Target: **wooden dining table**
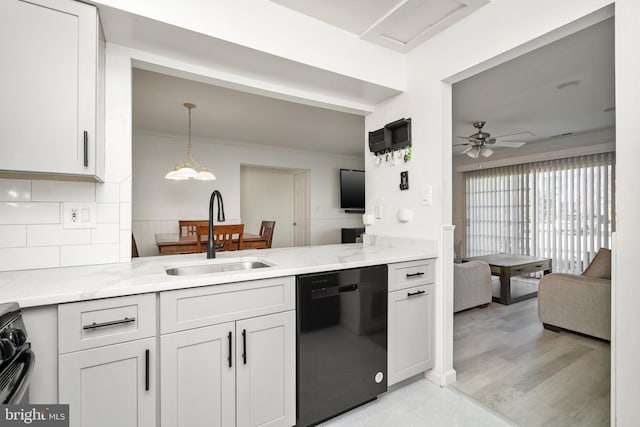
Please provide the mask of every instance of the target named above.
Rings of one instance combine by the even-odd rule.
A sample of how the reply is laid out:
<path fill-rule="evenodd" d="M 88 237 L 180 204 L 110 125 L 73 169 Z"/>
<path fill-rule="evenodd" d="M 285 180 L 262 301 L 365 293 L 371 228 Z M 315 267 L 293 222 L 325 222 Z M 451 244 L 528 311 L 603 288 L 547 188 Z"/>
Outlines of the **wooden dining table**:
<path fill-rule="evenodd" d="M 196 235 L 189 235 L 185 236 L 177 233 L 159 233 L 154 236 L 161 256 L 162 255 L 185 254 L 198 252 L 196 239 Z M 260 249 L 267 248 L 268 242 L 268 238 L 253 234 L 247 233 L 243 233 L 243 249 Z M 207 240 L 207 236 L 201 236 L 202 247 L 206 248 Z M 237 239 L 234 239 L 234 243 L 237 247 Z"/>

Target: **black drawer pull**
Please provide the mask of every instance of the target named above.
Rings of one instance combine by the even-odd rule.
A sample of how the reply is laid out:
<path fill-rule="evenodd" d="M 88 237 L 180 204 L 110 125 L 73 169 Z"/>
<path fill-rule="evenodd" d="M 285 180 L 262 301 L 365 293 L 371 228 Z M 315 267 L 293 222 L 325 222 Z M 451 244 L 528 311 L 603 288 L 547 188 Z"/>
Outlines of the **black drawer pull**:
<path fill-rule="evenodd" d="M 425 292 L 424 290 L 418 290 L 420 291 L 412 292 L 407 293 L 407 297 L 410 297 L 422 294 L 426 293 Z"/>
<path fill-rule="evenodd" d="M 228 367 L 232 368 L 232 332 L 229 332 L 228 335 L 228 343 L 229 347 L 228 358 Z"/>
<path fill-rule="evenodd" d="M 85 130 L 83 135 L 84 139 L 84 166 L 87 167 L 88 167 L 88 131 Z"/>
<path fill-rule="evenodd" d="M 426 273 L 422 272 L 418 272 L 411 274 L 407 273 L 406 276 L 407 278 L 411 277 L 415 277 L 424 275 Z"/>
<path fill-rule="evenodd" d="M 145 353 L 145 391 L 149 391 L 150 387 L 150 350 L 146 348 Z"/>
<path fill-rule="evenodd" d="M 93 322 L 92 324 L 88 325 L 83 325 L 83 330 L 87 330 L 105 327 L 134 322 L 136 321 L 135 317 L 130 318 L 126 317 L 124 319 L 99 323 Z"/>
<path fill-rule="evenodd" d="M 246 329 L 243 329 L 242 335 L 243 345 L 243 355 L 242 353 L 243 360 L 243 364 L 247 365 L 247 356 L 246 337 Z"/>

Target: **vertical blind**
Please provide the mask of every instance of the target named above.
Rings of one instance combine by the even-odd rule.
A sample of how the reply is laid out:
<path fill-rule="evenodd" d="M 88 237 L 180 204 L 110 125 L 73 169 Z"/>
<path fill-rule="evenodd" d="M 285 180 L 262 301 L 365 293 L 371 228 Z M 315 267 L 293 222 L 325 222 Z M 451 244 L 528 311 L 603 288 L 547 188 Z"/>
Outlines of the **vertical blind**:
<path fill-rule="evenodd" d="M 610 247 L 610 237 L 615 228 L 615 152 L 576 157 L 474 171 L 465 174 L 466 190 L 466 251 L 468 256 L 502 253 L 522 254 L 552 258 L 554 271 L 578 274 L 584 270 L 600 247 Z"/>

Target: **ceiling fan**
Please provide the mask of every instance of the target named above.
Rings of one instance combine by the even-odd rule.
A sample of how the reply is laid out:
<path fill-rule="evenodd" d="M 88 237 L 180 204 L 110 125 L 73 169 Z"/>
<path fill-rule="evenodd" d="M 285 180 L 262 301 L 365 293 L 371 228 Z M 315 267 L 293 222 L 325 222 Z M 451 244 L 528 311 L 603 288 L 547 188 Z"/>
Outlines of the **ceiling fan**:
<path fill-rule="evenodd" d="M 486 123 L 485 121 L 478 121 L 473 123 L 473 125 L 477 130 L 477 132 L 467 137 L 459 136 L 457 138 L 465 139 L 469 142 L 458 144 L 454 144 L 454 146 L 469 146 L 460 154 L 466 154 L 472 158 L 478 158 L 480 154 L 484 157 L 490 157 L 494 152 L 488 145 L 514 148 L 518 148 L 524 145 L 527 142 L 519 141 L 509 141 L 503 140 L 497 141 L 498 138 L 523 134 L 527 134 L 534 135 L 530 132 L 521 132 L 493 137 L 489 133 L 482 130 Z"/>

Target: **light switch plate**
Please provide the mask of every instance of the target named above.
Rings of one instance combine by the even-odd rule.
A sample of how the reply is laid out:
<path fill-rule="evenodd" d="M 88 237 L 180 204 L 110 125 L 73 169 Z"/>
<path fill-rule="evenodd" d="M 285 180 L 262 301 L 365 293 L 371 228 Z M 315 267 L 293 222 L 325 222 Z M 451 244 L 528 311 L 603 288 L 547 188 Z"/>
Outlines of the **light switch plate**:
<path fill-rule="evenodd" d="M 92 202 L 65 202 L 63 205 L 63 228 L 68 229 L 75 229 L 96 228 L 96 204 Z"/>
<path fill-rule="evenodd" d="M 382 204 L 377 204 L 379 205 L 375 205 L 375 218 L 378 219 L 382 219 L 383 215 L 383 208 Z"/>
<path fill-rule="evenodd" d="M 421 192 L 421 200 L 420 202 L 422 206 L 431 206 L 432 204 L 433 193 L 431 185 L 426 185 L 422 187 Z"/>

